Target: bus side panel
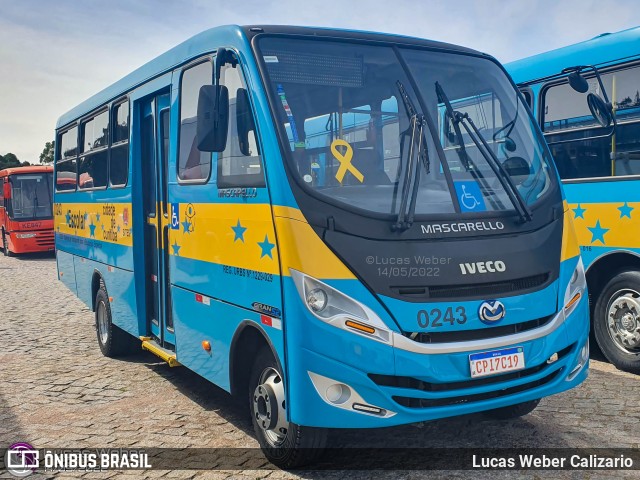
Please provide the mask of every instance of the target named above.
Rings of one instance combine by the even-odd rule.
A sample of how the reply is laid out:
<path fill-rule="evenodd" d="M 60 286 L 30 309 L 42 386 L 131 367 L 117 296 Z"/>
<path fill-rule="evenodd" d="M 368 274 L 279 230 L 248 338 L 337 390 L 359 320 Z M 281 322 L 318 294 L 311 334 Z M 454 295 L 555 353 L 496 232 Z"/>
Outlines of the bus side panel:
<path fill-rule="evenodd" d="M 640 255 L 640 238 L 633 233 L 640 231 L 640 179 L 636 178 L 621 179 L 611 181 L 592 181 L 576 183 L 569 183 L 564 185 L 565 193 L 570 207 L 577 238 L 586 270 L 600 258 L 616 251 L 626 251 Z"/>
<path fill-rule="evenodd" d="M 134 282 L 135 281 L 133 272 L 109 266 L 81 257 L 75 256 L 74 260 L 77 283 L 77 296 L 92 310 L 95 299 L 93 288 L 93 280 L 94 274 L 98 273 L 103 279 L 107 293 L 109 297 L 113 323 L 136 337 L 140 335 L 137 318 Z"/>
<path fill-rule="evenodd" d="M 113 323 L 120 328 L 136 337 L 146 334 L 146 331 L 140 331 L 137 313 L 137 309 L 134 273 L 130 271 L 113 267 L 108 267 L 105 273 L 103 270 L 105 284 L 109 297 Z"/>
<path fill-rule="evenodd" d="M 74 263 L 74 257 L 73 255 L 61 250 L 57 250 L 56 254 L 58 275 L 59 280 L 63 282 L 76 296 L 77 294 L 77 287 Z"/>
<path fill-rule="evenodd" d="M 174 286 L 172 290 L 173 303 L 181 305 L 179 311 L 174 309 L 174 316 L 177 344 L 177 358 L 180 363 L 227 391 L 230 391 L 230 349 L 234 335 L 241 323 L 250 322 L 267 334 L 279 358 L 283 359 L 283 347 L 282 324 L 280 320 L 271 318 L 262 322 L 260 313 L 232 305 Z M 206 351 L 201 343 L 206 340 L 210 342 L 212 351 Z M 255 355 L 256 352 L 248 352 L 244 355 Z"/>
<path fill-rule="evenodd" d="M 101 271 L 103 267 L 106 271 L 106 266 L 97 263 L 82 257 L 74 256 L 74 265 L 76 274 L 77 292 L 78 297 L 89 309 L 93 309 L 92 281 L 93 275 L 95 270 Z"/>

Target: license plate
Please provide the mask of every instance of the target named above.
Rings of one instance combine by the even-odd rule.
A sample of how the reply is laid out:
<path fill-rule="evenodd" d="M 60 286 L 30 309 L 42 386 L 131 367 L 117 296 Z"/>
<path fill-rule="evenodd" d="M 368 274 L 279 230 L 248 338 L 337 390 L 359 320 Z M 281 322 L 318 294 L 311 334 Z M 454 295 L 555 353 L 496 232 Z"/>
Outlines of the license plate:
<path fill-rule="evenodd" d="M 520 370 L 525 368 L 523 347 L 512 347 L 512 348 L 472 354 L 469 357 L 471 376 L 473 378 L 481 377 L 498 374 L 506 372 Z"/>

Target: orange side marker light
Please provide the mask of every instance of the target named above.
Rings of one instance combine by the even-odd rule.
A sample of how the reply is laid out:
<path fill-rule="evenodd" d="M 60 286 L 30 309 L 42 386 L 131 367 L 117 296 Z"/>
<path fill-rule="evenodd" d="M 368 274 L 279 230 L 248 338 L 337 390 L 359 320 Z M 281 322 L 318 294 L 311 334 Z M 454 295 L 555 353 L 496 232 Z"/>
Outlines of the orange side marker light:
<path fill-rule="evenodd" d="M 209 341 L 205 340 L 203 341 L 202 342 L 202 347 L 205 351 L 210 352 L 211 350 L 211 345 Z"/>

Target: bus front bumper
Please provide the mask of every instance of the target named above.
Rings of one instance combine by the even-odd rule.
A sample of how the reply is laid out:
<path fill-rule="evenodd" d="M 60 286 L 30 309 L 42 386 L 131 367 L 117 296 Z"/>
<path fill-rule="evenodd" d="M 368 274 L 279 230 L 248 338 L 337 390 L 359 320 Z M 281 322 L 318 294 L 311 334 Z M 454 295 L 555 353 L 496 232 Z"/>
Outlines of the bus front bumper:
<path fill-rule="evenodd" d="M 44 230 L 40 231 L 12 231 L 7 233 L 7 239 L 10 244 L 10 250 L 16 254 L 53 251 L 55 249 L 54 240 L 54 235 L 53 230 Z"/>
<path fill-rule="evenodd" d="M 547 335 L 525 342 L 517 342 L 500 348 L 523 347 L 526 366 L 523 370 L 475 379 L 470 377 L 469 354 L 496 349 L 484 348 L 446 353 L 428 354 L 405 350 L 350 334 L 317 322 L 306 323 L 305 338 L 316 338 L 317 342 L 301 342 L 302 346 L 291 352 L 288 360 L 290 420 L 300 425 L 339 428 L 359 428 L 380 427 L 433 420 L 494 409 L 542 398 L 573 388 L 585 380 L 588 374 L 588 302 L 584 298 L 560 326 Z M 313 348 L 314 344 L 336 347 Z"/>

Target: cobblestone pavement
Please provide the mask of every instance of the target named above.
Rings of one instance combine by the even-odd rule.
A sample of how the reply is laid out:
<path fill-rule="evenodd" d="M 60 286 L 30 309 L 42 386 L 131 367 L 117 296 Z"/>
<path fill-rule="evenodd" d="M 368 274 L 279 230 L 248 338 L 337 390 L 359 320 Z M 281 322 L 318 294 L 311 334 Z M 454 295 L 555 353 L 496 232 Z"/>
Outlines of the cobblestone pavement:
<path fill-rule="evenodd" d="M 144 353 L 122 360 L 107 359 L 100 354 L 96 341 L 92 313 L 56 279 L 55 260 L 52 256 L 0 257 L 0 449 L 18 441 L 26 441 L 39 448 L 86 447 L 256 447 L 257 443 L 245 413 L 237 407 L 226 393 L 184 368 L 170 368 L 150 354 Z M 476 415 L 434 422 L 420 426 L 411 425 L 371 431 L 363 430 L 333 432 L 331 445 L 335 447 L 353 446 L 370 447 L 640 447 L 640 377 L 620 372 L 605 363 L 593 361 L 589 379 L 579 388 L 544 400 L 532 414 L 514 421 L 492 421 Z M 435 477 L 439 475 L 448 478 L 594 478 L 603 472 L 467 472 L 371 472 L 305 471 L 298 475 L 306 478 L 380 477 L 397 478 Z M 57 478 L 85 476 L 89 478 L 114 478 L 125 474 L 130 478 L 287 478 L 299 476 L 277 470 L 260 470 L 261 463 L 254 458 L 244 471 L 143 471 L 56 474 Z M 629 479 L 637 476 L 637 472 L 624 472 Z M 615 472 L 610 477 L 621 478 L 623 472 Z"/>

